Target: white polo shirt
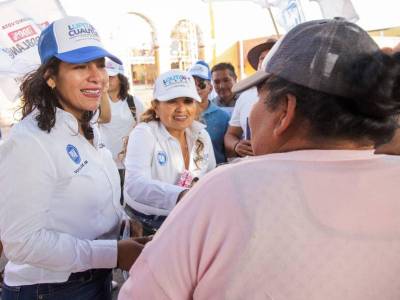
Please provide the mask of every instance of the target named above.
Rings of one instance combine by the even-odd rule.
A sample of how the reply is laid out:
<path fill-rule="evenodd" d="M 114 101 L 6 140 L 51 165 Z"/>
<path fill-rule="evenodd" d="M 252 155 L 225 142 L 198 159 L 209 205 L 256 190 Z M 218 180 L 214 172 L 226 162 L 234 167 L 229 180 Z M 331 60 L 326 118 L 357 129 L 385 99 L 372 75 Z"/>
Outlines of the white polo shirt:
<path fill-rule="evenodd" d="M 171 136 L 163 124 L 157 121 L 152 121 L 148 123 L 139 123 L 130 134 L 129 139 L 125 164 L 126 168 L 124 192 L 124 198 L 127 204 L 136 210 L 148 215 L 168 215 L 175 205 L 179 193 L 185 189 L 176 185 L 185 167 L 180 145 L 177 139 Z M 200 177 L 211 170 L 215 168 L 216 164 L 214 153 L 210 137 L 206 130 L 204 125 L 199 122 L 194 121 L 191 127 L 186 129 L 186 136 L 189 148 L 190 156 L 190 161 L 189 170 L 194 177 Z M 195 164 L 196 155 L 196 140 L 199 139 L 205 144 L 202 153 L 201 151 L 202 160 Z"/>
<path fill-rule="evenodd" d="M 79 133 L 76 119 L 70 114 L 57 108 L 55 125 L 49 133 L 38 128 L 34 112 L 14 126 L 9 137 L 0 147 L 0 231 L 5 253 L 9 261 L 5 269 L 5 283 L 12 286 L 66 281 L 71 273 L 94 268 L 114 268 L 117 262 L 117 239 L 122 211 L 119 204 L 120 192 L 119 176 L 109 151 L 101 146 L 97 129 L 94 128 L 94 147 Z"/>

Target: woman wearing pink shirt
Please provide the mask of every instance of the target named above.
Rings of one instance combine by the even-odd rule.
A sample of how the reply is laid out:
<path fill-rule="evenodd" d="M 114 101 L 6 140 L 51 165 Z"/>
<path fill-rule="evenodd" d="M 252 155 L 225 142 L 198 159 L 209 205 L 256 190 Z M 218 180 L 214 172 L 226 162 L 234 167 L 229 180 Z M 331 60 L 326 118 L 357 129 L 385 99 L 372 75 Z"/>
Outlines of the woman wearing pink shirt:
<path fill-rule="evenodd" d="M 251 142 L 255 156 L 232 165 L 220 168 L 206 177 L 187 194 L 184 202 L 173 212 L 150 244 L 146 247 L 130 271 L 131 276 L 122 288 L 119 299 L 198 299 L 351 300 L 400 299 L 400 221 L 399 183 L 400 179 L 400 157 L 374 154 L 375 145 L 391 139 L 397 126 L 397 119 L 400 112 L 400 59 L 384 54 L 364 30 L 354 24 L 341 19 L 312 21 L 300 24 L 288 32 L 271 50 L 263 62 L 263 67 L 252 76 L 235 86 L 235 93 L 257 85 L 259 98 L 250 115 Z"/>

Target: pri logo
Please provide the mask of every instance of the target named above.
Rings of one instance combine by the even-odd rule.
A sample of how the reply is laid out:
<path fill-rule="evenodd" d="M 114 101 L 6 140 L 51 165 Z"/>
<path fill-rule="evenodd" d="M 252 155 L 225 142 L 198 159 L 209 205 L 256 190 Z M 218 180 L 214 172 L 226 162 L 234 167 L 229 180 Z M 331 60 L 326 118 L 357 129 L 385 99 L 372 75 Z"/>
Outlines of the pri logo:
<path fill-rule="evenodd" d="M 17 30 L 9 32 L 8 35 L 10 38 L 14 43 L 26 38 L 33 36 L 37 34 L 33 27 L 31 25 L 27 25 L 29 26 L 26 26 Z"/>
<path fill-rule="evenodd" d="M 167 161 L 167 155 L 165 151 L 158 151 L 157 156 L 158 163 L 162 166 L 166 165 Z"/>
<path fill-rule="evenodd" d="M 66 148 L 67 153 L 71 159 L 74 163 L 79 164 L 81 162 L 81 158 L 79 153 L 76 147 L 70 144 L 68 144 Z"/>

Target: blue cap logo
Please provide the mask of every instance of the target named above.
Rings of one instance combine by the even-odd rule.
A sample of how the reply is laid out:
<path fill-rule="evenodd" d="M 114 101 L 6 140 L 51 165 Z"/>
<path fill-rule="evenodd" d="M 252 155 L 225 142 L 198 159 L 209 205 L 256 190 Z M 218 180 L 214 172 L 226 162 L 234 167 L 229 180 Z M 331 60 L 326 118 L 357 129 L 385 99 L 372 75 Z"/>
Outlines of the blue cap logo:
<path fill-rule="evenodd" d="M 167 162 L 167 155 L 165 151 L 158 151 L 157 156 L 158 163 L 162 166 L 164 166 Z"/>
<path fill-rule="evenodd" d="M 71 159 L 71 160 L 77 164 L 79 164 L 81 162 L 81 158 L 79 153 L 76 147 L 70 144 L 68 144 L 66 148 L 67 153 Z"/>
<path fill-rule="evenodd" d="M 186 85 L 188 81 L 192 81 L 192 77 L 190 76 L 186 76 L 182 74 L 174 74 L 162 80 L 164 87 L 168 87 L 172 85 L 177 85 L 182 84 Z"/>

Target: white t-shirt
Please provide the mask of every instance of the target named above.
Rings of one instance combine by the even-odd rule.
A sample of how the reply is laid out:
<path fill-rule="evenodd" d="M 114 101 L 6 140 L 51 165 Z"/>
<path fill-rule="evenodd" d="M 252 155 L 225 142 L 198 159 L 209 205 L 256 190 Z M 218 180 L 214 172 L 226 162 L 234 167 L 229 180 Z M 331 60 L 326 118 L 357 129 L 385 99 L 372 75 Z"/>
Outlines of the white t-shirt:
<path fill-rule="evenodd" d="M 255 87 L 245 91 L 241 93 L 235 105 L 229 124 L 231 126 L 237 127 L 241 127 L 243 131 L 243 138 L 249 139 L 250 135 L 248 127 L 248 118 L 254 103 L 256 103 L 258 99 L 257 89 Z"/>
<path fill-rule="evenodd" d="M 111 121 L 109 123 L 105 123 L 99 124 L 99 127 L 105 146 L 111 151 L 113 158 L 117 165 L 118 169 L 123 169 L 124 167 L 122 162 L 117 155 L 123 150 L 123 138 L 128 136 L 131 131 L 136 124 L 136 122 L 129 108 L 128 104 L 126 100 L 119 100 L 116 102 L 112 102 L 110 98 L 111 117 Z"/>
<path fill-rule="evenodd" d="M 177 139 L 171 136 L 163 124 L 158 121 L 152 121 L 148 123 L 140 122 L 130 134 L 125 162 L 126 170 L 124 192 L 124 198 L 127 204 L 136 210 L 148 215 L 162 215 L 166 216 L 174 208 L 179 193 L 185 189 L 177 185 L 179 179 L 185 167 L 180 145 Z M 215 168 L 216 164 L 213 148 L 210 137 L 206 130 L 204 125 L 199 122 L 194 121 L 191 127 L 186 129 L 186 135 L 190 157 L 189 170 L 193 177 L 201 177 L 206 173 Z M 199 139 L 203 142 L 204 147 L 200 154 L 203 158 L 196 164 L 195 160 L 198 156 L 196 153 L 196 140 Z"/>

